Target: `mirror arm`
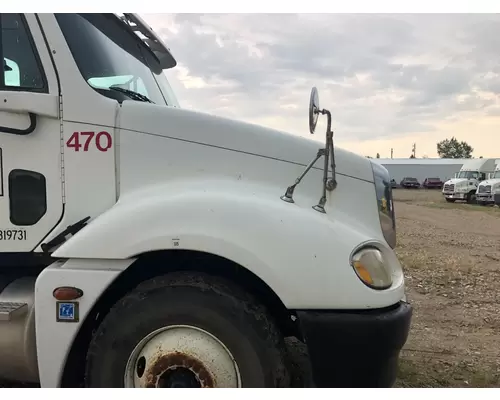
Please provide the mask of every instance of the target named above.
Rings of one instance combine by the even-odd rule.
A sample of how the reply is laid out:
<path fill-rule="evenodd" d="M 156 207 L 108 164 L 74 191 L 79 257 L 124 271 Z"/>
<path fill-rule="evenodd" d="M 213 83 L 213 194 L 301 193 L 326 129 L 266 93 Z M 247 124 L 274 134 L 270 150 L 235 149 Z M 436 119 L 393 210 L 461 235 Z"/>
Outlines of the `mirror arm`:
<path fill-rule="evenodd" d="M 326 183 L 326 190 L 332 191 L 336 188 L 337 184 L 336 177 L 336 169 L 334 148 L 333 137 L 333 132 L 331 127 L 332 125 L 332 119 L 330 111 L 326 110 L 322 110 L 322 114 L 327 114 L 327 141 L 326 146 L 328 149 L 327 153 L 327 157 L 330 156 L 331 166 L 332 172 L 332 176 Z M 325 164 L 326 170 L 329 168 Z"/>
<path fill-rule="evenodd" d="M 329 110 L 324 109 L 319 112 L 323 115 L 327 115 L 327 126 L 325 150 L 325 155 L 323 177 L 323 182 L 322 195 L 317 205 L 313 206 L 314 210 L 322 213 L 326 213 L 324 206 L 327 200 L 326 195 L 326 190 L 331 191 L 335 189 L 337 185 L 336 179 L 335 166 L 334 154 L 333 137 L 333 132 L 331 128 L 332 122 L 331 114 Z M 329 180 L 328 176 L 329 161 L 331 161 L 332 172 L 332 176 Z"/>
<path fill-rule="evenodd" d="M 303 172 L 296 180 L 294 184 L 288 187 L 285 194 L 284 195 L 280 197 L 283 201 L 290 203 L 294 203 L 293 196 L 295 187 L 299 184 L 304 177 L 313 166 L 316 162 L 321 156 L 325 155 L 325 149 L 319 149 L 316 156 L 307 166 Z"/>

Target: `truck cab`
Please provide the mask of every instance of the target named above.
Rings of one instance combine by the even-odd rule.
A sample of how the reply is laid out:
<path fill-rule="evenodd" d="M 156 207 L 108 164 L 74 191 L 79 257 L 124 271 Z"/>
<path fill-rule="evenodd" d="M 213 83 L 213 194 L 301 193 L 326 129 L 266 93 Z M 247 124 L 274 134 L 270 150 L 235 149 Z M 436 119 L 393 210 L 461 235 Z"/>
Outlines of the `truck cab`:
<path fill-rule="evenodd" d="M 163 41 L 137 14 L 0 14 L 0 55 L 4 61 L 0 82 L 0 379 L 37 383 L 45 387 L 287 387 L 291 380 L 284 338 L 294 336 L 306 344 L 311 363 L 312 385 L 320 387 L 389 387 L 395 382 L 399 352 L 408 336 L 413 307 L 406 302 L 403 270 L 395 254 L 396 224 L 388 170 L 372 161 L 334 146 L 331 113 L 320 107 L 317 90 L 311 90 L 308 110 L 310 134 L 315 134 L 318 118 L 328 118 L 324 143 L 247 123 L 182 109 L 163 71 L 176 67 L 177 61 Z"/>
<path fill-rule="evenodd" d="M 494 204 L 494 197 L 496 193 L 500 193 L 500 160 L 496 159 L 496 164 L 495 171 L 489 175 L 488 179 L 485 180 L 479 183 L 476 193 L 476 199 L 478 204 L 483 206 L 488 205 Z"/>
<path fill-rule="evenodd" d="M 447 202 L 464 201 L 468 203 L 476 203 L 476 193 L 479 184 L 487 178 L 487 176 L 495 170 L 495 159 L 472 159 L 463 164 L 463 165 L 459 172 L 455 174 L 455 177 L 445 182 L 443 186 L 442 193 Z"/>

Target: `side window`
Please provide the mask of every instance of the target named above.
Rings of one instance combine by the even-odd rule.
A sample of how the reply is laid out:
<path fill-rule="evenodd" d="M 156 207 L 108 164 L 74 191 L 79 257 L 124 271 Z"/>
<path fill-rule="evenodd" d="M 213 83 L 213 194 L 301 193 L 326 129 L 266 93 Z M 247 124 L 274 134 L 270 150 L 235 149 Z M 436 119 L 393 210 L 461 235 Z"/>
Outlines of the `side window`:
<path fill-rule="evenodd" d="M 0 90 L 9 90 L 28 91 L 47 92 L 46 80 L 36 50 L 23 15 L 11 13 L 13 14 L 0 14 L 0 57 L 3 61 L 2 72 L 0 75 Z"/>

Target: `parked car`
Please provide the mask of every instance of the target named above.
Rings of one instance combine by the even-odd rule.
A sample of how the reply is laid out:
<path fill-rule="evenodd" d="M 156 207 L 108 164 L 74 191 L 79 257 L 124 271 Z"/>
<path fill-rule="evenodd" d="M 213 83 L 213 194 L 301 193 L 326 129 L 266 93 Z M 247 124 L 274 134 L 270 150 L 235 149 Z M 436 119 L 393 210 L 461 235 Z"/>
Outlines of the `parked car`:
<path fill-rule="evenodd" d="M 410 189 L 411 188 L 420 188 L 420 184 L 416 178 L 410 177 L 405 177 L 400 183 L 400 185 L 401 187 Z"/>
<path fill-rule="evenodd" d="M 394 180 L 396 179 L 391 179 L 390 185 L 391 183 L 391 188 L 398 188 L 398 185 L 396 181 Z"/>
<path fill-rule="evenodd" d="M 442 189 L 444 182 L 441 181 L 440 178 L 425 178 L 425 179 L 422 186 L 425 188 L 430 189 Z"/>

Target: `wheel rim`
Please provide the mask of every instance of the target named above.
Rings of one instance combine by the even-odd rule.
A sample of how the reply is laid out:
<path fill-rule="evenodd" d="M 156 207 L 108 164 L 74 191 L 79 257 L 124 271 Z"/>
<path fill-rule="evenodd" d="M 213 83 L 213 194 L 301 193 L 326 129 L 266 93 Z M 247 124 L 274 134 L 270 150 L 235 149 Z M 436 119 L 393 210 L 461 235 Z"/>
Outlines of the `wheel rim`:
<path fill-rule="evenodd" d="M 178 388 L 241 387 L 241 379 L 238 365 L 227 347 L 215 336 L 204 330 L 193 326 L 181 325 L 176 325 L 159 329 L 149 334 L 139 342 L 130 355 L 125 369 L 124 382 L 125 387 L 146 388 Z"/>

